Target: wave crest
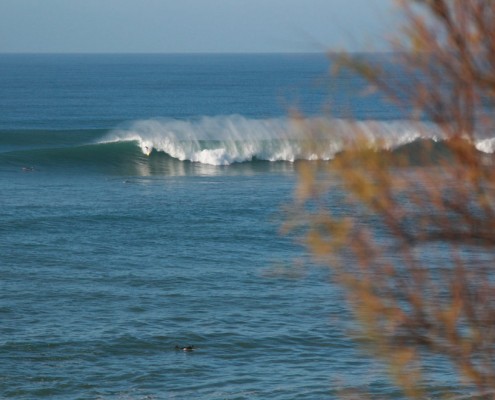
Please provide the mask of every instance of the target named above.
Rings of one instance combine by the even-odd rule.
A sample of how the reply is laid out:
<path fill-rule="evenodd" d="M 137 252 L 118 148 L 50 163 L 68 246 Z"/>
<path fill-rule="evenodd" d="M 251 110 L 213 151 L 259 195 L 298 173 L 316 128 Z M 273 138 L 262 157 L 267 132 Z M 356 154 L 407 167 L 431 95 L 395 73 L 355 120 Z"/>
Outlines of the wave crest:
<path fill-rule="evenodd" d="M 219 116 L 217 117 L 204 117 L 193 120 L 177 120 L 169 119 L 136 121 L 126 128 L 113 131 L 104 139 L 111 141 L 137 141 L 144 154 L 150 154 L 152 150 L 166 153 L 170 156 L 182 161 L 188 160 L 194 162 L 215 165 L 227 165 L 237 162 L 243 162 L 255 159 L 274 161 L 284 160 L 291 161 L 304 157 L 303 150 L 297 140 L 298 136 L 287 118 L 261 119 L 248 119 L 241 116 Z"/>
<path fill-rule="evenodd" d="M 127 126 L 112 131 L 102 140 L 106 142 L 135 141 L 147 156 L 153 151 L 163 152 L 176 159 L 213 165 L 225 165 L 256 160 L 278 161 L 315 160 L 329 160 L 345 149 L 346 144 L 360 137 L 364 137 L 379 150 L 392 150 L 413 142 L 426 139 L 436 141 L 444 140 L 441 132 L 434 124 L 405 121 L 352 121 L 319 117 L 304 119 L 281 118 L 259 119 L 252 119 L 237 115 L 226 116 L 202 117 L 190 120 L 160 119 L 136 121 Z M 478 149 L 487 152 L 494 152 L 493 142 L 479 141 Z"/>

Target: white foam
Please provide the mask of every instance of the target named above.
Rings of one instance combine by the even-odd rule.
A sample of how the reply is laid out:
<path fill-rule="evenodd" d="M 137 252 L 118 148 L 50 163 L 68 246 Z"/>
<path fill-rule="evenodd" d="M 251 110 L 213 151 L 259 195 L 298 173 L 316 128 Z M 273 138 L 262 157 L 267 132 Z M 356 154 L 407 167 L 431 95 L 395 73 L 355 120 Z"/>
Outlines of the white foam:
<path fill-rule="evenodd" d="M 491 154 L 495 153 L 495 138 L 486 138 L 488 139 L 483 139 L 476 142 L 475 145 L 478 150 L 484 153 Z"/>
<path fill-rule="evenodd" d="M 421 138 L 437 139 L 441 136 L 438 130 L 431 124 L 419 124 L 407 121 L 351 121 L 318 117 L 296 120 L 287 117 L 264 119 L 251 119 L 237 115 L 225 116 L 204 117 L 188 120 L 165 119 L 142 120 L 133 122 L 127 127 L 114 130 L 105 137 L 103 141 L 136 141 L 144 154 L 148 155 L 153 151 L 163 152 L 176 159 L 214 165 L 228 165 L 233 163 L 249 161 L 254 158 L 267 161 L 329 160 L 345 148 L 345 143 L 352 141 L 360 134 L 368 139 L 371 144 L 380 148 L 393 149 Z"/>

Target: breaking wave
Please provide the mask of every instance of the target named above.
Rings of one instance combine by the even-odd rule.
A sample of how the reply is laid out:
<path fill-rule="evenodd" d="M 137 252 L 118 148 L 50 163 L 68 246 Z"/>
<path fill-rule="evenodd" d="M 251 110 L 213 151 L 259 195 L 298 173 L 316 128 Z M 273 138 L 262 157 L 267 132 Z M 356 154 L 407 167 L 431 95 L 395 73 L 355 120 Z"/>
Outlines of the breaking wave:
<path fill-rule="evenodd" d="M 393 150 L 410 143 L 423 139 L 441 141 L 443 136 L 434 125 L 425 123 L 421 125 L 406 121 L 352 121 L 319 117 L 300 120 L 288 118 L 250 119 L 238 115 L 228 116 L 203 117 L 191 120 L 159 119 L 137 121 L 126 127 L 114 130 L 103 138 L 101 142 L 113 142 L 132 141 L 137 142 L 143 153 L 149 155 L 153 152 L 162 152 L 178 160 L 214 165 L 226 165 L 257 160 L 276 161 L 317 160 L 329 160 L 345 149 L 346 143 L 362 135 L 380 150 Z M 486 151 L 495 147 L 494 142 L 479 142 L 480 151 Z"/>
<path fill-rule="evenodd" d="M 185 161 L 193 165 L 216 166 L 263 161 L 331 160 L 339 153 L 345 151 L 347 145 L 364 137 L 367 144 L 372 146 L 378 151 L 391 151 L 405 156 L 414 163 L 434 162 L 439 157 L 448 156 L 448 147 L 444 143 L 442 132 L 433 124 L 400 120 L 392 121 L 354 121 L 318 117 L 298 120 L 291 118 L 251 119 L 237 115 L 227 116 L 201 117 L 187 120 L 169 119 L 160 119 L 136 121 L 112 131 L 22 132 L 0 135 L 0 166 L 32 167 L 49 166 L 96 168 L 111 168 L 125 173 L 152 167 L 159 171 Z M 495 138 L 485 134 L 474 143 L 478 151 L 489 154 L 495 154 Z M 424 157 L 425 150 L 429 152 L 428 157 Z"/>

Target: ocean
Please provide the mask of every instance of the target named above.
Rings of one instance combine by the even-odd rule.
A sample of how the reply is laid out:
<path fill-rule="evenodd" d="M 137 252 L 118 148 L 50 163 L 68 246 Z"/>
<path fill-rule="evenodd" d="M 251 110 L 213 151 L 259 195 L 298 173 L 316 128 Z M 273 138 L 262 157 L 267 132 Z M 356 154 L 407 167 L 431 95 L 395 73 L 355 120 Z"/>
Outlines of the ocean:
<path fill-rule="evenodd" d="M 376 94 L 364 97 L 365 82 L 349 73 L 331 80 L 328 59 L 321 54 L 181 55 L 2 55 L 0 64 L 0 399 L 312 399 L 335 398 L 348 389 L 362 390 L 378 398 L 400 399 L 400 394 L 384 373 L 385 369 L 352 340 L 353 322 L 349 320 L 342 292 L 331 282 L 328 271 L 313 262 L 296 238 L 279 233 L 297 182 L 298 165 L 305 160 L 330 160 L 343 147 L 338 139 L 321 138 L 321 149 L 316 155 L 305 146 L 289 115 L 298 111 L 308 126 L 327 124 L 343 138 L 352 118 L 374 136 L 384 139 L 387 149 L 406 149 L 421 140 L 439 137 L 432 127 L 428 137 L 416 132 L 403 113 Z M 440 371 L 430 391 L 434 397 L 452 377 Z M 491 153 L 492 142 L 479 140 L 478 148 Z M 194 351 L 183 351 L 175 347 L 194 346 Z"/>

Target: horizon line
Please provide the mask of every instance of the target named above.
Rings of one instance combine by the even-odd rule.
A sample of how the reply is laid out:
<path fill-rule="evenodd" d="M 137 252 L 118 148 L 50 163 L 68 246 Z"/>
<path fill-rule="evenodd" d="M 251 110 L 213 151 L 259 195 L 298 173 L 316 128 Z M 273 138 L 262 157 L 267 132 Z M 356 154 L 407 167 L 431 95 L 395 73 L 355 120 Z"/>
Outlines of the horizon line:
<path fill-rule="evenodd" d="M 336 50 L 330 50 L 326 51 L 244 51 L 214 51 L 210 52 L 206 51 L 190 52 L 126 52 L 98 52 L 82 52 L 34 52 L 8 51 L 4 52 L 0 51 L 0 55 L 324 55 L 344 53 L 351 54 L 391 54 L 397 52 L 391 51 L 358 51 Z"/>

